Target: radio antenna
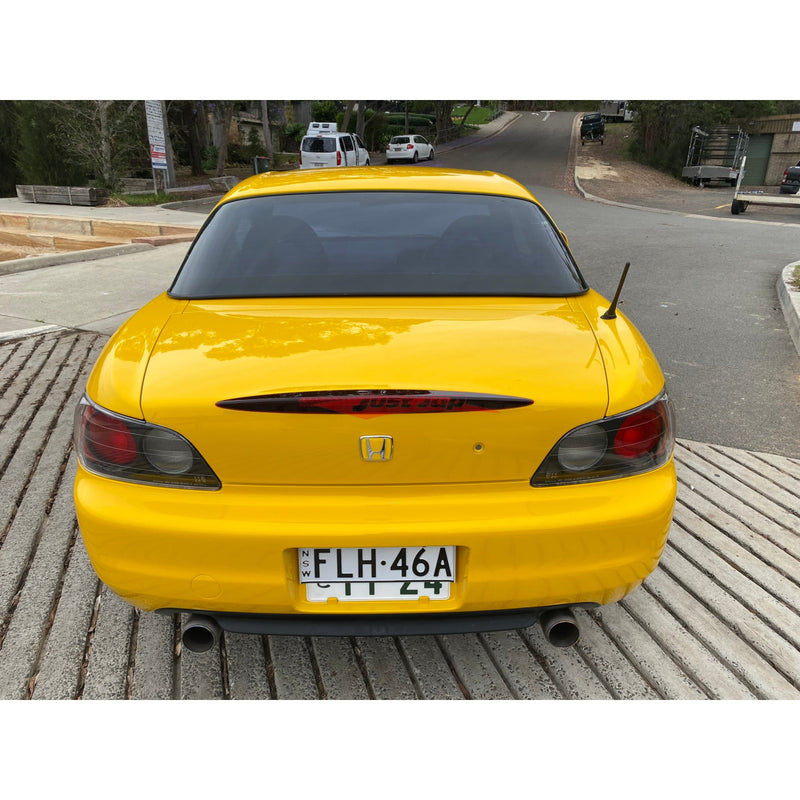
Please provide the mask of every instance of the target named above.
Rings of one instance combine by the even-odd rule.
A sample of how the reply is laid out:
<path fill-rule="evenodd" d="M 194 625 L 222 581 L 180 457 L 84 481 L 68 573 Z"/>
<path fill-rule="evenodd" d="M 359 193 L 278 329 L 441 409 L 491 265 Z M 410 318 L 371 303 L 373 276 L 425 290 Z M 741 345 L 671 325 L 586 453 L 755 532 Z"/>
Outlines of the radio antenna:
<path fill-rule="evenodd" d="M 617 307 L 621 291 L 627 275 L 628 270 L 630 266 L 630 262 L 627 262 L 624 267 L 623 272 L 614 297 L 610 307 L 600 318 L 608 320 L 612 319 L 616 319 L 616 307 Z"/>

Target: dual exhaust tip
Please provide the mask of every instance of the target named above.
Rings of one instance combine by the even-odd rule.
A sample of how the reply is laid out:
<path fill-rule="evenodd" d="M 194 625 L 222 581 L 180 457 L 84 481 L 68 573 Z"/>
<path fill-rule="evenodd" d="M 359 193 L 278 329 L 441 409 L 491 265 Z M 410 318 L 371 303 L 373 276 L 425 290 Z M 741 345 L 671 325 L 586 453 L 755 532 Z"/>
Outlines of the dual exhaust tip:
<path fill-rule="evenodd" d="M 538 619 L 545 637 L 550 644 L 556 647 L 565 648 L 572 646 L 579 640 L 580 630 L 573 612 L 568 608 L 557 608 L 544 611 Z M 191 615 L 183 627 L 181 638 L 184 647 L 191 652 L 196 653 L 208 652 L 218 644 L 221 636 L 221 628 L 213 618 L 203 615 Z"/>

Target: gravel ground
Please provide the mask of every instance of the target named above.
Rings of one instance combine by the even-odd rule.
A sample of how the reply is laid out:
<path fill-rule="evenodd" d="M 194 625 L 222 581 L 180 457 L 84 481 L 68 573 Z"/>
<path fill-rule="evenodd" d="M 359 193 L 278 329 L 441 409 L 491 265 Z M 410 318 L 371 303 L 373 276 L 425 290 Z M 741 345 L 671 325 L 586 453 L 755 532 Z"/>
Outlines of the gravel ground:
<path fill-rule="evenodd" d="M 632 132 L 630 123 L 607 124 L 604 144 L 576 145 L 576 175 L 583 189 L 591 195 L 614 201 L 635 204 L 645 203 L 656 194 L 669 194 L 678 204 L 682 198 L 688 203 L 697 196 L 698 190 L 691 185 L 653 168 L 638 164 L 623 157 L 623 149 Z"/>

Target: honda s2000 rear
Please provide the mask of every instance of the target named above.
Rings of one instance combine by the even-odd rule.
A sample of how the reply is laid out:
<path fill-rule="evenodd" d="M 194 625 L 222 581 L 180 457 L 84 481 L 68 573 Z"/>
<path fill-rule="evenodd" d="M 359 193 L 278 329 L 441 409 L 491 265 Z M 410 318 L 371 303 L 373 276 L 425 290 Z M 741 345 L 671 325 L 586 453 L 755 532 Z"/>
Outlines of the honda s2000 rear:
<path fill-rule="evenodd" d="M 324 635 L 391 634 L 486 630 L 526 626 L 541 616 L 556 645 L 576 640 L 569 609 L 613 603 L 637 587 L 657 564 L 669 530 L 676 489 L 672 413 L 661 370 L 646 343 L 625 316 L 603 319 L 608 303 L 586 286 L 563 237 L 541 206 L 520 184 L 497 174 L 423 169 L 274 173 L 246 180 L 223 198 L 198 235 L 169 291 L 144 307 L 112 337 L 95 367 L 76 415 L 76 445 L 80 460 L 75 495 L 80 526 L 92 562 L 104 583 L 141 609 L 196 613 L 185 640 L 190 647 L 208 647 L 219 625 L 226 630 Z"/>

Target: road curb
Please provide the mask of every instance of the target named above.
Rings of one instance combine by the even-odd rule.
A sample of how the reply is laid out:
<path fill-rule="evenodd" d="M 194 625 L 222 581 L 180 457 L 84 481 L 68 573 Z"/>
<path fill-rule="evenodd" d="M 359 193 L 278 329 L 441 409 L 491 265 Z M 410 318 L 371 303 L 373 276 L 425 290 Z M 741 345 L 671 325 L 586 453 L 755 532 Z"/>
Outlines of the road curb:
<path fill-rule="evenodd" d="M 800 354 L 800 291 L 794 288 L 793 282 L 795 269 L 800 267 L 800 260 L 786 266 L 777 280 L 777 290 L 780 303 L 792 339 L 799 356 Z"/>
<path fill-rule="evenodd" d="M 153 249 L 153 245 L 145 243 L 138 243 L 67 252 L 49 255 L 37 256 L 0 262 L 0 275 L 12 274 L 70 263 L 98 260 L 120 255 L 124 255 Z"/>

